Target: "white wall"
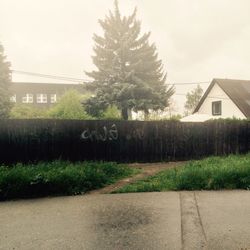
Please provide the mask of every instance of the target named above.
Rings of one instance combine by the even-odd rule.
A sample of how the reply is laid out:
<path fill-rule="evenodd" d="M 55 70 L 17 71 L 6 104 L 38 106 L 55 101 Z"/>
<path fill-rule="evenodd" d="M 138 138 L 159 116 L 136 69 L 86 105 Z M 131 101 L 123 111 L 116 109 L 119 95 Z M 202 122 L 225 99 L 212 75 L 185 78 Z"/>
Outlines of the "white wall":
<path fill-rule="evenodd" d="M 227 95 L 219 86 L 217 83 L 216 83 L 206 98 L 198 111 L 199 114 L 206 114 L 210 115 L 214 117 L 214 119 L 221 118 L 234 118 L 243 119 L 247 118 L 245 116 L 234 103 Z M 213 116 L 212 113 L 212 102 L 214 102 L 215 101 L 221 101 L 222 105 L 221 108 L 222 114 L 220 115 Z"/>

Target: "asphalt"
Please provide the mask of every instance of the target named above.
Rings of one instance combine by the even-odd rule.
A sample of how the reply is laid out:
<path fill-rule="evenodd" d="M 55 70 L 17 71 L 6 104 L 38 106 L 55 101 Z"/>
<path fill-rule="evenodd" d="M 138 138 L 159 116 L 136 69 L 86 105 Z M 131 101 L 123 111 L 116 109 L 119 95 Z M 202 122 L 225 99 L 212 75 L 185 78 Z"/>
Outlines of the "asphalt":
<path fill-rule="evenodd" d="M 201 249 L 239 249 L 250 250 L 250 191 L 222 191 L 214 192 L 202 191 L 200 192 L 172 192 L 150 193 L 90 195 L 70 197 L 61 197 L 1 202 L 0 207 L 0 249 L 33 249 L 59 250 L 70 249 L 81 249 L 92 250 L 107 249 L 111 250 L 128 249 L 172 249 L 186 249 L 190 250 Z"/>

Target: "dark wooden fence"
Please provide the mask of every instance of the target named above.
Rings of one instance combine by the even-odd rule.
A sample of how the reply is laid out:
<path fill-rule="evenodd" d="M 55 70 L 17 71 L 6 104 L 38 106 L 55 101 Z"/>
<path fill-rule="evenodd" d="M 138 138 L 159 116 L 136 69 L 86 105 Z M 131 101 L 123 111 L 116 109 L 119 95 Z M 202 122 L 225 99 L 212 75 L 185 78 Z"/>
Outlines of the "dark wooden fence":
<path fill-rule="evenodd" d="M 183 123 L 171 121 L 144 122 L 138 121 L 90 121 L 68 120 L 46 120 L 39 119 L 35 120 L 0 120 L 0 163 L 7 163 L 51 160 L 56 159 L 66 159 L 74 161 L 81 160 L 99 160 L 125 162 L 149 162 L 170 161 L 194 159 L 200 158 L 211 155 L 223 155 L 231 153 L 245 153 L 249 151 L 250 147 L 250 123 L 247 121 L 221 121 L 202 123 Z"/>

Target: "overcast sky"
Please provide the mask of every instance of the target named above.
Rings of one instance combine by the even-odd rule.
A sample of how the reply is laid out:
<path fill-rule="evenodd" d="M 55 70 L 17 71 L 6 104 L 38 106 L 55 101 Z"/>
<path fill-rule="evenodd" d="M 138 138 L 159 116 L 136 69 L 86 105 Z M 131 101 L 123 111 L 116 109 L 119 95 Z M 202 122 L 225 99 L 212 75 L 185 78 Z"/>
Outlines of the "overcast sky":
<path fill-rule="evenodd" d="M 210 81 L 214 78 L 250 79 L 250 0 L 245 0 L 120 0 L 120 7 L 122 14 L 130 14 L 136 5 L 138 9 L 138 17 L 142 22 L 142 31 L 152 31 L 150 40 L 155 43 L 159 53 L 159 57 L 163 62 L 168 74 L 168 82 L 191 82 Z M 91 71 L 94 67 L 91 59 L 93 42 L 92 37 L 94 33 L 102 34 L 98 21 L 99 17 L 103 20 L 109 9 L 113 9 L 113 0 L 0 0 L 0 41 L 3 45 L 9 60 L 12 64 L 12 69 L 18 70 L 87 79 L 83 71 Z M 30 77 L 22 75 L 13 75 L 13 81 L 59 82 L 56 80 Z M 196 85 L 179 86 L 176 87 L 176 94 L 186 93 Z M 186 97 L 177 94 L 174 98 L 178 101 L 180 110 Z M 202 88 L 206 88 L 208 84 L 202 84 Z"/>

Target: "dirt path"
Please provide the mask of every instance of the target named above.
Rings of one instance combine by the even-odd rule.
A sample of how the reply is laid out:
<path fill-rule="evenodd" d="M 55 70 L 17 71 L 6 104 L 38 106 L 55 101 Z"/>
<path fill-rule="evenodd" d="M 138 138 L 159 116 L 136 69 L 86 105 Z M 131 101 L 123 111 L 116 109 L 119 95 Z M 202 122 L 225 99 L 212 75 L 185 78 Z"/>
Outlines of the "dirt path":
<path fill-rule="evenodd" d="M 131 177 L 128 177 L 108 186 L 105 187 L 97 190 L 90 191 L 89 194 L 104 194 L 111 193 L 116 190 L 128 184 L 133 183 L 137 181 L 154 175 L 163 170 L 168 169 L 166 168 L 171 168 L 183 165 L 186 162 L 170 162 L 168 163 L 148 163 L 142 164 L 138 163 L 132 164 L 127 165 L 132 168 L 137 168 L 141 170 L 142 171 L 138 174 Z"/>

